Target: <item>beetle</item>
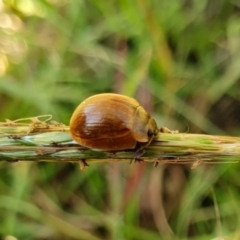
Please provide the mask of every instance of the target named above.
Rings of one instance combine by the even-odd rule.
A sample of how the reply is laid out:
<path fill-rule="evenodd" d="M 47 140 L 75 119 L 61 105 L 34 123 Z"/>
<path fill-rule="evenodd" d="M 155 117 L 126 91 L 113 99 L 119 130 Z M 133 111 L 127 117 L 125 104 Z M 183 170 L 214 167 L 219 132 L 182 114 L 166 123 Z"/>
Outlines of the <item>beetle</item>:
<path fill-rule="evenodd" d="M 94 95 L 81 102 L 73 113 L 70 122 L 70 133 L 73 139 L 79 144 L 85 147 L 97 150 L 113 151 L 140 148 L 149 144 L 158 133 L 157 125 L 155 121 L 145 109 L 140 105 L 138 101 L 130 97 L 118 94 L 108 93 L 104 93 L 100 94 Z"/>

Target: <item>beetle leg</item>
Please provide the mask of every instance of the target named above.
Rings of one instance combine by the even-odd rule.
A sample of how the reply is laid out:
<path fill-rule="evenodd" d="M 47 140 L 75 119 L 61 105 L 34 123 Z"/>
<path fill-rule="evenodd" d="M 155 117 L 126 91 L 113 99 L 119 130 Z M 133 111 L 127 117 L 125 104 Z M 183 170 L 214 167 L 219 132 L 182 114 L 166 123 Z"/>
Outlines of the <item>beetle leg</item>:
<path fill-rule="evenodd" d="M 153 167 L 157 167 L 159 164 L 160 163 L 156 160 L 157 161 L 154 161 Z"/>
<path fill-rule="evenodd" d="M 137 161 L 139 163 L 143 161 L 142 159 L 138 158 L 134 158 L 130 160 L 130 165 L 134 160 L 135 164 Z"/>
<path fill-rule="evenodd" d="M 135 153 L 133 159 L 130 160 L 130 165 L 134 159 L 135 162 L 141 162 L 142 161 L 141 158 L 145 152 L 146 151 L 142 148 L 139 148 Z"/>
<path fill-rule="evenodd" d="M 87 162 L 86 163 L 85 159 L 81 159 L 83 160 L 80 160 L 79 164 L 80 166 L 80 170 L 84 171 L 85 169 L 85 167 L 89 166 Z"/>
<path fill-rule="evenodd" d="M 146 151 L 142 148 L 140 148 L 135 152 L 134 157 L 134 159 L 140 159 L 140 157 L 142 157 Z"/>

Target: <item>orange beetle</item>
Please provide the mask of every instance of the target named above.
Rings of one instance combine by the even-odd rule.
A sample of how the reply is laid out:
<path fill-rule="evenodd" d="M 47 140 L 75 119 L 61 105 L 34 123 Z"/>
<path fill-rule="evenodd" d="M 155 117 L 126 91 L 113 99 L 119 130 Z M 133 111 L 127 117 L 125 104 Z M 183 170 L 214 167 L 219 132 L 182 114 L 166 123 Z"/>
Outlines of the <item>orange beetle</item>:
<path fill-rule="evenodd" d="M 85 100 L 77 107 L 72 116 L 70 122 L 70 133 L 72 137 L 76 142 L 85 147 L 100 150 L 112 151 L 116 150 L 133 149 L 139 146 L 147 146 L 158 133 L 158 129 L 155 121 L 149 114 L 135 99 L 120 94 L 104 93 L 89 97 Z"/>

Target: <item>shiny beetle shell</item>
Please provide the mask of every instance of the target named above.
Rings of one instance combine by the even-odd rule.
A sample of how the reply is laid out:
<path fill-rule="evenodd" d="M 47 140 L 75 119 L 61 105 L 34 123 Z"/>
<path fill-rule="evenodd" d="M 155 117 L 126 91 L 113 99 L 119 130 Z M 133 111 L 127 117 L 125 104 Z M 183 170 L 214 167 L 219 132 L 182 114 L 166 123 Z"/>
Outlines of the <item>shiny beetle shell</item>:
<path fill-rule="evenodd" d="M 157 126 L 155 121 L 135 99 L 119 94 L 104 93 L 89 97 L 85 100 L 77 107 L 72 116 L 70 122 L 70 133 L 73 139 L 82 146 L 98 150 L 104 150 L 111 151 L 116 150 L 133 149 L 137 147 L 137 144 L 141 146 L 148 145 L 157 134 L 158 132 Z"/>

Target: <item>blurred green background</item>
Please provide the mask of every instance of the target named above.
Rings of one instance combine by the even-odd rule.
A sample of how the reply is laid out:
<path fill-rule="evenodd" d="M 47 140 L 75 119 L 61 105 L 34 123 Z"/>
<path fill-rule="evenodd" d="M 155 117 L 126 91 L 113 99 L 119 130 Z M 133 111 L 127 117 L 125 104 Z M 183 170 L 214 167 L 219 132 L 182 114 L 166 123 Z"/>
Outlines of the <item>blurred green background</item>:
<path fill-rule="evenodd" d="M 122 1 L 72 0 L 0 0 L 0 121 L 48 114 L 52 114 L 55 120 L 68 125 L 72 111 L 84 99 L 93 94 L 105 92 L 116 92 L 137 98 L 148 111 L 152 113 L 159 126 L 164 126 L 184 132 L 231 135 L 238 136 L 240 131 L 240 88 L 239 84 L 240 72 L 240 0 L 200 0 L 148 0 Z M 201 166 L 191 171 L 191 166 L 162 165 L 155 168 L 150 164 L 92 164 L 85 172 L 81 172 L 77 164 L 37 163 L 0 163 L 0 239 L 33 239 L 40 240 L 71 239 L 142 240 L 173 239 L 173 232 L 177 239 L 211 239 L 227 235 L 229 239 L 240 239 L 240 218 L 239 165 Z"/>

